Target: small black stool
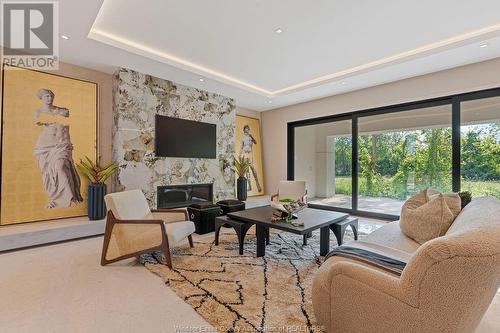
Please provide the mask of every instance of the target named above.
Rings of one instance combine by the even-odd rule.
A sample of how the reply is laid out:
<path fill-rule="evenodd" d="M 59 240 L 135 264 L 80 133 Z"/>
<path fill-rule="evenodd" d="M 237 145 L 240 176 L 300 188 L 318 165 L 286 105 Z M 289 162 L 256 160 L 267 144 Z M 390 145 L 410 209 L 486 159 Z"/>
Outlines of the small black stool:
<path fill-rule="evenodd" d="M 215 218 L 223 213 L 222 209 L 218 206 L 210 202 L 202 203 L 194 204 L 190 205 L 187 209 L 189 215 L 189 219 L 195 224 L 195 232 L 198 234 L 205 234 L 214 231 Z"/>
<path fill-rule="evenodd" d="M 237 200 L 231 199 L 227 199 L 229 200 L 222 200 L 217 202 L 216 204 L 221 208 L 223 212 L 222 215 L 225 215 L 229 213 L 244 210 L 246 205 L 245 202 Z"/>
<path fill-rule="evenodd" d="M 237 235 L 239 244 L 239 254 L 243 256 L 243 252 L 244 240 L 247 232 L 253 225 L 253 223 L 249 223 L 236 220 L 230 218 L 226 216 L 220 216 L 215 219 L 215 245 L 218 246 L 219 244 L 219 235 L 221 227 L 225 227 L 227 228 L 232 227 L 235 231 Z M 266 230 L 266 244 L 268 245 L 270 244 L 269 235 L 269 227 Z"/>
<path fill-rule="evenodd" d="M 352 229 L 354 234 L 354 239 L 358 241 L 358 219 L 356 218 L 348 218 L 346 219 L 341 221 L 334 224 L 330 225 L 330 228 L 333 232 L 337 240 L 339 246 L 343 244 L 343 238 L 346 230 L 349 225 Z"/>

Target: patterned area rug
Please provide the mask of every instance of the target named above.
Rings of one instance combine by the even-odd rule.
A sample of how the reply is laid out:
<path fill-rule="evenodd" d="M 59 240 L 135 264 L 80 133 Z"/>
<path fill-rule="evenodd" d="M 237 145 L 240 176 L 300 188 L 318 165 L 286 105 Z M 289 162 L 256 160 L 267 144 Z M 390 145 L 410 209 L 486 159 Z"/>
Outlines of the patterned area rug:
<path fill-rule="evenodd" d="M 196 240 L 193 249 L 186 246 L 173 249 L 173 270 L 158 263 L 165 262 L 161 253 L 142 255 L 141 260 L 149 270 L 158 275 L 183 299 L 189 304 L 208 322 L 220 332 L 320 332 L 320 328 L 316 325 L 311 302 L 311 290 L 313 277 L 323 260 L 319 255 L 319 230 L 313 233 L 306 246 L 302 246 L 302 236 L 284 232 L 271 234 L 271 244 L 266 247 L 266 256 L 259 258 L 255 258 L 256 242 L 254 228 L 251 228 L 245 240 L 245 252 L 241 257 L 238 253 L 238 242 L 235 234 L 221 234 L 219 246 L 215 246 L 213 235 Z M 360 224 L 360 237 L 373 231 L 374 227 Z M 345 236 L 345 241 L 353 239 L 352 231 L 348 229 Z M 330 249 L 336 246 L 335 238 L 332 232 Z"/>

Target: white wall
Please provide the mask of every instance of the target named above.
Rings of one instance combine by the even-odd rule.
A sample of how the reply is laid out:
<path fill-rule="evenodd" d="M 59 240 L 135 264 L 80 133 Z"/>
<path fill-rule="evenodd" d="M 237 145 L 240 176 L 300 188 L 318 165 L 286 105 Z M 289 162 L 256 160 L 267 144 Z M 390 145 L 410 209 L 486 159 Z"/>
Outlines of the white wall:
<path fill-rule="evenodd" d="M 261 119 L 261 113 L 257 111 L 236 106 L 235 111 L 236 109 L 236 114 L 239 115 L 253 118 L 260 119 Z"/>
<path fill-rule="evenodd" d="M 316 149 L 316 145 L 315 126 L 309 126 L 307 127 L 301 127 L 296 129 L 295 134 L 296 145 L 295 146 L 295 157 L 300 156 L 300 159 L 295 158 L 295 180 L 305 180 L 307 184 L 308 197 L 312 198 L 316 196 L 316 176 L 317 172 Z"/>
<path fill-rule="evenodd" d="M 396 104 L 486 89 L 500 87 L 500 57 L 496 59 L 399 81 L 331 97 L 264 112 L 261 114 L 264 149 L 264 168 L 267 190 L 276 188 L 280 179 L 286 179 L 287 161 L 287 123 L 292 121 L 343 113 Z"/>

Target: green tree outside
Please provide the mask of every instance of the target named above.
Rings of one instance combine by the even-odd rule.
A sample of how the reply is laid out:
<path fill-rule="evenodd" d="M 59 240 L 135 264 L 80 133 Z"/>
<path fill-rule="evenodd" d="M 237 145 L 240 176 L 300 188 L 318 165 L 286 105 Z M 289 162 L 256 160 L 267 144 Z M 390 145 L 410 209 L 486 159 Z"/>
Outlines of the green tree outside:
<path fill-rule="evenodd" d="M 451 128 L 447 127 L 364 135 L 358 136 L 359 154 L 359 194 L 364 196 L 383 197 L 405 200 L 410 196 L 423 189 L 430 187 L 446 192 L 451 191 L 452 185 L 451 175 L 452 161 Z M 462 173 L 462 190 L 469 190 L 476 196 L 491 195 L 500 198 L 500 124 L 495 123 L 486 125 L 463 126 L 461 139 L 462 155 L 461 169 Z M 338 137 L 335 142 L 335 193 L 352 195 L 352 190 L 350 182 L 351 173 L 351 151 L 352 143 L 350 137 Z"/>

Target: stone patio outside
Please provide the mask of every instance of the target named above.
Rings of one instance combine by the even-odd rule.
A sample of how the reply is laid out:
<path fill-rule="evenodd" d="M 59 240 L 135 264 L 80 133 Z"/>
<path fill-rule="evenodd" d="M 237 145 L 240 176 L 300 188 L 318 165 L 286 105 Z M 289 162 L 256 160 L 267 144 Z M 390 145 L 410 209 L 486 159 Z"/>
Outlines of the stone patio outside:
<path fill-rule="evenodd" d="M 404 202 L 399 200 L 385 197 L 378 197 L 358 196 L 358 210 L 363 211 L 396 215 L 400 216 L 401 208 Z M 332 197 L 326 198 L 313 198 L 307 201 L 312 204 L 351 209 L 351 196 L 341 194 L 337 194 Z"/>

